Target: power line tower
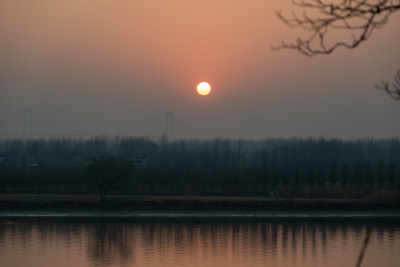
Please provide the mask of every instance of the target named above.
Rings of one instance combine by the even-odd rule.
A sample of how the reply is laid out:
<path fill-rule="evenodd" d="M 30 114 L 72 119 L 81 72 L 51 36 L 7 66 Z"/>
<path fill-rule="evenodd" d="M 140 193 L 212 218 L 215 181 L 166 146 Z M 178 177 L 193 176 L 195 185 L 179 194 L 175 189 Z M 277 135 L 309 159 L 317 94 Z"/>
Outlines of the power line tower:
<path fill-rule="evenodd" d="M 174 137 L 174 115 L 172 110 L 170 111 L 166 111 L 165 124 L 165 135 L 167 139 L 171 138 L 172 140 Z"/>
<path fill-rule="evenodd" d="M 33 139 L 32 138 L 32 108 L 30 107 L 24 107 L 23 120 L 23 141 L 25 142 L 28 136 L 29 140 Z"/>

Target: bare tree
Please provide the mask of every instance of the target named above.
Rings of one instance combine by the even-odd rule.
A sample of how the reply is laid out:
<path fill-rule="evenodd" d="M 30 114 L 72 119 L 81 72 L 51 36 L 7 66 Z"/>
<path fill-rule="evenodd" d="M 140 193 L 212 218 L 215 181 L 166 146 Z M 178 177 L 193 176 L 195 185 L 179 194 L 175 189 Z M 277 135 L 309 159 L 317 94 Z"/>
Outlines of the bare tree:
<path fill-rule="evenodd" d="M 396 100 L 400 100 L 400 69 L 398 69 L 397 72 L 394 77 L 394 83 L 392 84 L 392 88 L 390 87 L 389 82 L 385 81 L 381 81 L 381 84 L 375 84 L 375 88 L 381 90 L 383 90 L 389 94 L 392 98 Z"/>
<path fill-rule="evenodd" d="M 400 0 L 333 0 L 329 1 L 317 0 L 292 0 L 294 5 L 303 9 L 303 14 L 300 16 L 294 14 L 289 18 L 283 16 L 282 11 L 277 11 L 277 16 L 288 26 L 292 28 L 299 28 L 310 32 L 307 38 L 298 38 L 295 43 L 287 43 L 283 40 L 280 46 L 272 47 L 274 50 L 285 49 L 294 49 L 307 56 L 314 56 L 320 54 L 329 54 L 340 47 L 355 48 L 368 39 L 374 30 L 385 25 L 388 21 L 388 18 L 396 11 L 400 10 Z M 338 31 L 349 31 L 353 37 L 348 40 L 344 40 L 329 42 L 330 35 L 334 34 Z"/>
<path fill-rule="evenodd" d="M 352 49 L 357 47 L 369 38 L 374 30 L 379 28 L 385 25 L 392 14 L 400 9 L 400 0 L 332 0 L 328 1 L 318 0 L 292 0 L 293 4 L 304 10 L 301 16 L 294 14 L 290 18 L 284 17 L 281 10 L 277 12 L 278 18 L 291 28 L 299 28 L 311 33 L 305 38 L 297 38 L 296 43 L 289 43 L 282 41 L 281 45 L 276 47 L 272 47 L 273 50 L 288 49 L 296 50 L 305 56 L 326 55 L 331 53 L 340 47 Z M 391 89 L 388 82 L 383 82 L 379 85 L 375 84 L 375 88 L 385 91 L 395 100 L 400 100 L 400 68 L 395 76 L 395 83 Z M 336 40 L 335 36 L 338 32 L 342 35 L 344 31 L 351 34 L 350 38 L 344 38 L 340 40 Z M 333 36 L 333 42 L 331 36 Z"/>
<path fill-rule="evenodd" d="M 125 160 L 112 157 L 101 156 L 93 159 L 92 163 L 86 167 L 86 171 L 89 176 L 93 179 L 96 184 L 99 191 L 99 195 L 102 202 L 105 202 L 108 194 L 111 190 L 116 188 L 120 184 L 121 180 L 129 176 L 134 167 Z"/>

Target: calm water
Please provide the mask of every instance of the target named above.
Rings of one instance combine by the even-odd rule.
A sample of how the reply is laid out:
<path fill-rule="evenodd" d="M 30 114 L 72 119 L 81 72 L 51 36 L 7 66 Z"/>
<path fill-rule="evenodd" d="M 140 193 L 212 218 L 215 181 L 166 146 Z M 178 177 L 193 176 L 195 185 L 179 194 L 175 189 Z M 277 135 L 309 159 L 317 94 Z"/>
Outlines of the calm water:
<path fill-rule="evenodd" d="M 85 266 L 197 266 L 201 267 L 214 266 L 277 266 L 354 266 L 363 241 L 367 226 L 372 228 L 371 240 L 362 266 L 380 267 L 389 266 L 400 267 L 400 222 L 371 222 L 367 223 L 346 221 L 322 222 L 291 221 L 255 222 L 158 222 L 100 221 L 22 220 L 0 220 L 0 266 L 38 266 L 42 267 Z"/>

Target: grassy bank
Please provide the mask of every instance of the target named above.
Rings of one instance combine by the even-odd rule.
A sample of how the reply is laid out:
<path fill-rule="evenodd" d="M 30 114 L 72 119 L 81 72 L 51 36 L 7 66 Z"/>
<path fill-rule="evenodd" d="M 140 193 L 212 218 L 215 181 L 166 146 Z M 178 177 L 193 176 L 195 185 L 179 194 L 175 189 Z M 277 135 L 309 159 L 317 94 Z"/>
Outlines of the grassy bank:
<path fill-rule="evenodd" d="M 138 210 L 149 209 L 167 209 L 180 210 L 185 209 L 204 210 L 237 209 L 272 210 L 308 209 L 313 210 L 325 209 L 338 210 L 391 209 L 400 210 L 400 205 L 396 203 L 370 200 L 364 199 L 315 199 L 293 198 L 276 198 L 254 197 L 224 196 L 162 196 L 148 195 L 144 196 L 122 195 L 109 195 L 106 202 L 99 201 L 98 195 L 76 195 L 54 194 L 0 194 L 0 209 L 115 209 L 113 208 Z"/>

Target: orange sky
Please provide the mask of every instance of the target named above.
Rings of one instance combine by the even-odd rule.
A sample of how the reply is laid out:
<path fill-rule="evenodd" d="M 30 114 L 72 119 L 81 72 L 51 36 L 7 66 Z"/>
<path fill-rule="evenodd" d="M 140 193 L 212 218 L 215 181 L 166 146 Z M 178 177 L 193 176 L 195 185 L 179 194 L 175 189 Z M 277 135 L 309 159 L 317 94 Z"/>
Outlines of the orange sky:
<path fill-rule="evenodd" d="M 236 137 L 253 138 L 302 136 L 353 137 L 391 137 L 400 135 L 400 126 L 394 125 L 400 105 L 373 88 L 373 84 L 383 79 L 391 79 L 400 63 L 400 39 L 396 27 L 400 22 L 400 14 L 394 14 L 388 25 L 376 32 L 369 41 L 354 51 L 340 50 L 330 57 L 307 58 L 292 51 L 272 52 L 269 47 L 283 40 L 294 40 L 299 33 L 285 27 L 274 15 L 275 10 L 284 9 L 289 15 L 290 1 L 188 1 L 105 1 L 91 0 L 55 1 L 49 0 L 27 1 L 8 1 L 1 2 L 0 17 L 0 83 L 1 87 L 0 110 L 0 133 L 20 133 L 22 128 L 21 113 L 23 106 L 33 106 L 35 133 L 121 134 L 158 136 L 162 133 L 165 110 L 175 109 L 176 136 L 181 137 Z M 195 91 L 196 84 L 203 80 L 211 82 L 214 91 L 206 98 L 200 98 Z"/>

